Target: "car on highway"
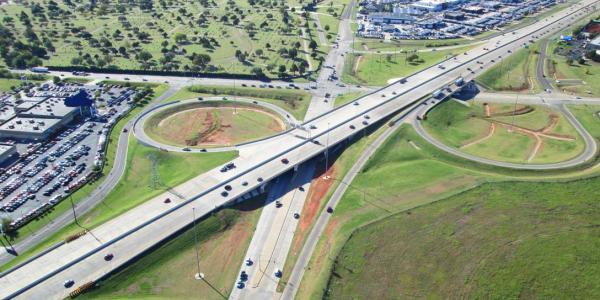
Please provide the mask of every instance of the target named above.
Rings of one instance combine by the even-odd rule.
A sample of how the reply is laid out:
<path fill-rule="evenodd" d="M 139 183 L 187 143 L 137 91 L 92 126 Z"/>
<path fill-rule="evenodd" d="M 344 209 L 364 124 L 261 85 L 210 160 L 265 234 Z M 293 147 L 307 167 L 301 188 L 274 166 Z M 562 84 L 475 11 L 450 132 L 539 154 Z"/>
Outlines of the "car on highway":
<path fill-rule="evenodd" d="M 282 271 L 280 269 L 276 269 L 276 271 L 274 273 L 275 277 L 280 278 L 282 277 Z"/>
<path fill-rule="evenodd" d="M 245 283 L 240 281 L 240 282 L 237 283 L 237 288 L 239 289 L 243 289 L 245 287 Z"/>
<path fill-rule="evenodd" d="M 356 100 L 353 104 L 354 106 L 358 106 L 359 104 L 358 100 L 357 102 Z"/>
<path fill-rule="evenodd" d="M 282 158 L 284 159 L 281 159 L 281 162 L 284 164 L 288 164 L 289 162 L 290 161 L 286 158 Z"/>
<path fill-rule="evenodd" d="M 276 208 L 279 208 L 283 206 L 283 204 L 278 200 L 276 200 L 275 203 Z"/>
<path fill-rule="evenodd" d="M 227 197 L 229 195 L 227 191 L 222 191 L 221 194 L 223 197 Z"/>
<path fill-rule="evenodd" d="M 331 214 L 332 212 L 333 214 L 333 209 L 330 205 L 329 207 L 328 205 L 327 212 Z"/>
<path fill-rule="evenodd" d="M 365 120 L 363 120 L 362 124 L 364 125 L 368 125 L 368 122 Z"/>
<path fill-rule="evenodd" d="M 109 253 L 105 255 L 104 258 L 105 261 L 111 261 L 114 257 L 115 256 L 111 253 Z"/>
<path fill-rule="evenodd" d="M 295 219 L 299 219 L 300 218 L 300 214 L 298 213 L 294 213 L 293 216 Z"/>
<path fill-rule="evenodd" d="M 63 285 L 65 288 L 69 288 L 73 286 L 75 282 L 73 281 L 75 280 L 70 279 L 69 280 L 65 280 L 63 284 Z"/>
<path fill-rule="evenodd" d="M 232 190 L 232 186 L 230 185 L 225 185 L 224 188 L 226 191 L 231 191 Z"/>
<path fill-rule="evenodd" d="M 181 149 L 183 150 L 182 151 L 190 152 L 192 150 L 190 148 L 186 147 Z"/>
<path fill-rule="evenodd" d="M 247 267 L 248 266 L 254 265 L 253 264 L 253 262 L 251 258 L 248 258 L 245 262 Z"/>
<path fill-rule="evenodd" d="M 244 270 L 242 270 L 240 274 L 240 281 L 247 281 L 248 279 L 248 275 L 246 271 Z"/>
<path fill-rule="evenodd" d="M 351 124 L 350 126 L 349 124 L 349 128 L 354 130 L 355 129 L 357 128 L 355 126 Z"/>
<path fill-rule="evenodd" d="M 242 184 L 242 186 L 247 186 L 248 184 L 248 182 L 247 181 L 243 181 Z"/>

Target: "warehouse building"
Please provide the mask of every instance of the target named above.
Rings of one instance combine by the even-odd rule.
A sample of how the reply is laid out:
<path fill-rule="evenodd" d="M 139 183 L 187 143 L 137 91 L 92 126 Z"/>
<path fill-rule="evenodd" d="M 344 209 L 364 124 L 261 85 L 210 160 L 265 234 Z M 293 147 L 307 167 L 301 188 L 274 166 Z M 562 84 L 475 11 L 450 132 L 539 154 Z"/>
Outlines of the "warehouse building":
<path fill-rule="evenodd" d="M 4 138 L 19 140 L 28 140 L 41 141 L 49 138 L 53 134 L 60 130 L 65 124 L 62 119 L 45 119 L 21 117 L 16 117 L 1 125 L 0 126 L 0 136 Z"/>

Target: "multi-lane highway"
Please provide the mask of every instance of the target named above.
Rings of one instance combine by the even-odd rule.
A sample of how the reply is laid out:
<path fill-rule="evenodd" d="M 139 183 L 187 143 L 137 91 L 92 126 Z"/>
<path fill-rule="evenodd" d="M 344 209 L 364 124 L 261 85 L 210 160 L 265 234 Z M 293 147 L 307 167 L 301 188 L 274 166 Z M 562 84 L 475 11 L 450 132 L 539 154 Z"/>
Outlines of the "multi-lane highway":
<path fill-rule="evenodd" d="M 188 224 L 192 221 L 192 207 L 200 215 L 206 214 L 287 171 L 294 166 L 322 153 L 329 146 L 334 145 L 376 122 L 382 120 L 453 81 L 457 78 L 471 72 L 480 73 L 492 64 L 494 60 L 520 48 L 530 40 L 567 25 L 570 21 L 570 15 L 580 13 L 583 5 L 579 4 L 537 23 L 506 35 L 493 38 L 475 49 L 408 77 L 406 83 L 395 83 L 372 93 L 344 106 L 339 107 L 305 122 L 304 129 L 294 129 L 250 156 L 242 155 L 233 162 L 238 166 L 234 170 L 222 173 L 214 169 L 175 188 L 180 198 L 168 193 L 159 196 L 93 230 L 90 234 L 57 248 L 43 256 L 0 278 L 0 297 L 15 297 L 31 299 L 52 299 L 63 298 L 74 288 L 86 282 L 98 279 Z M 65 279 L 77 279 L 75 287 L 65 289 L 62 284 Z M 108 253 L 114 254 L 112 261 L 105 261 L 104 256 Z M 231 186 L 231 192 L 223 193 L 225 186 Z M 586 0 L 582 4 L 588 5 L 597 1 Z M 164 203 L 165 197 L 170 197 L 172 203 Z M 491 62 L 482 66 L 478 61 Z M 287 158 L 289 163 L 283 163 L 282 158 Z M 309 130 L 313 139 L 307 139 Z"/>

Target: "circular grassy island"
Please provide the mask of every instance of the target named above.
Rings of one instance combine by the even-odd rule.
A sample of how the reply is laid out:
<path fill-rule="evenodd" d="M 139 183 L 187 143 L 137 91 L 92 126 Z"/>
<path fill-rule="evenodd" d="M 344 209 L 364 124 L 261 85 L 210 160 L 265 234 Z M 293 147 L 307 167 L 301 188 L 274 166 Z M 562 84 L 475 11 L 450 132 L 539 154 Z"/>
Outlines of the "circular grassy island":
<path fill-rule="evenodd" d="M 167 107 L 158 111 L 148 118 L 144 125 L 144 130 L 149 137 L 161 143 L 183 147 L 198 148 L 229 146 L 261 139 L 278 133 L 286 129 L 286 123 L 275 113 L 261 107 L 249 104 L 218 101 L 206 101 L 202 102 L 189 102 Z"/>

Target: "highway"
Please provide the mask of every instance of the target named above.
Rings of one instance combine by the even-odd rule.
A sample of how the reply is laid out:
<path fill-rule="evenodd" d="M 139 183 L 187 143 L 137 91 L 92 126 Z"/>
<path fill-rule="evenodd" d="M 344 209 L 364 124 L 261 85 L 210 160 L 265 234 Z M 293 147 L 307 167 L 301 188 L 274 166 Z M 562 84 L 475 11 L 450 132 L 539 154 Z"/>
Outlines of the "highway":
<path fill-rule="evenodd" d="M 546 59 L 546 54 L 548 46 L 548 39 L 542 39 L 539 44 L 539 49 L 538 59 L 536 63 L 536 75 L 537 81 L 541 84 L 543 91 L 551 91 L 554 89 L 551 83 L 548 81 L 544 72 L 544 66 Z"/>
<path fill-rule="evenodd" d="M 217 170 L 212 170 L 177 187 L 177 192 L 183 197 L 174 199 L 173 195 L 163 194 L 100 226 L 81 238 L 58 248 L 5 276 L 0 279 L 1 290 L 0 297 L 7 297 L 57 299 L 63 297 L 74 288 L 66 289 L 61 285 L 65 279 L 74 278 L 78 279 L 75 287 L 88 281 L 96 280 L 191 222 L 191 212 L 193 206 L 198 215 L 204 215 L 250 191 L 320 153 L 325 149 L 324 145 L 334 145 L 372 124 L 389 116 L 467 73 L 469 68 L 478 73 L 490 66 L 482 67 L 477 61 L 489 61 L 522 47 L 532 35 L 563 27 L 564 21 L 560 20 L 571 13 L 570 9 L 558 13 L 554 16 L 517 31 L 514 35 L 500 36 L 490 40 L 485 44 L 458 57 L 410 76 L 404 84 L 396 83 L 305 122 L 305 126 L 314 125 L 317 129 L 294 129 L 263 148 L 271 150 L 258 152 L 251 156 L 241 156 L 233 162 L 238 166 L 234 171 L 222 173 Z M 104 261 L 103 256 L 110 251 L 115 257 L 109 262 Z M 225 184 L 234 188 L 225 196 L 221 195 Z M 167 195 L 175 200 L 168 205 L 162 202 Z M 312 140 L 306 138 L 307 130 L 311 131 Z M 289 159 L 289 165 L 281 162 L 284 157 Z M 582 3 L 596 3 L 589 0 Z"/>

